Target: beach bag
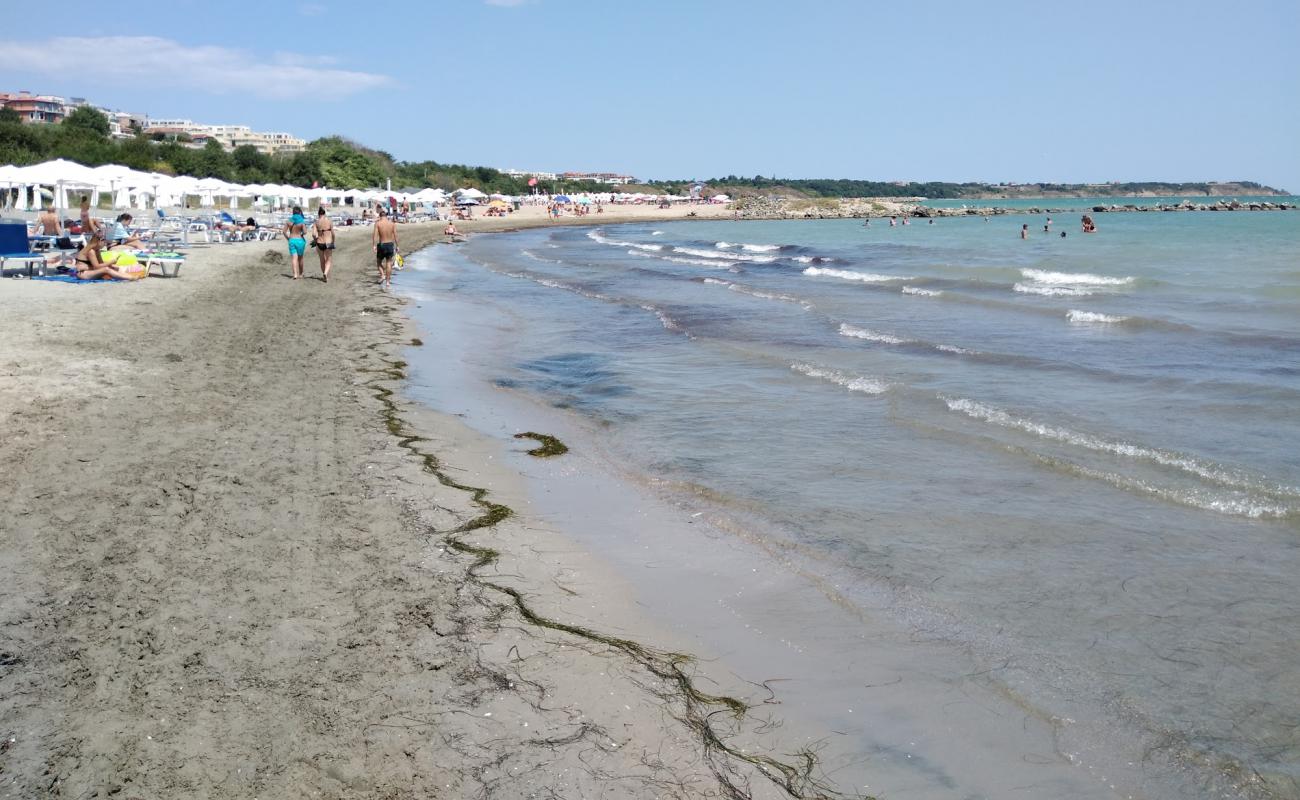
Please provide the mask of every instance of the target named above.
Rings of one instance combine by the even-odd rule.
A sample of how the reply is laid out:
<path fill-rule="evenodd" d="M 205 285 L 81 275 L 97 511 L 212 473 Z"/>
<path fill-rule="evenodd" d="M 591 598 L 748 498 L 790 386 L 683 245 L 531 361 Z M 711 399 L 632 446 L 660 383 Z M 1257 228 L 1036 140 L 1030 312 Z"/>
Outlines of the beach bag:
<path fill-rule="evenodd" d="M 404 258 L 400 253 L 395 256 L 395 266 L 400 269 L 404 267 Z"/>

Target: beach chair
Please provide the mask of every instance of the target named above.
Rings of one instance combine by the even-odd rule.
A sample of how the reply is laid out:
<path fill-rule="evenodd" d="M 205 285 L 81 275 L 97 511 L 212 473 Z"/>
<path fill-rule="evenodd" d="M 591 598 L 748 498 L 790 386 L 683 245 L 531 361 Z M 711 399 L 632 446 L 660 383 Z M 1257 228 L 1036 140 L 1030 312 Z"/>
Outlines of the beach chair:
<path fill-rule="evenodd" d="M 161 251 L 150 253 L 141 253 L 137 256 L 144 264 L 146 272 L 152 275 L 152 270 L 157 267 L 160 277 L 171 278 L 178 277 L 180 268 L 185 262 L 185 255 L 175 252 L 166 252 Z"/>
<path fill-rule="evenodd" d="M 0 223 L 0 275 L 12 262 L 24 265 L 30 278 L 39 268 L 40 274 L 44 275 L 47 253 L 31 251 L 27 234 L 27 226 L 23 223 Z"/>

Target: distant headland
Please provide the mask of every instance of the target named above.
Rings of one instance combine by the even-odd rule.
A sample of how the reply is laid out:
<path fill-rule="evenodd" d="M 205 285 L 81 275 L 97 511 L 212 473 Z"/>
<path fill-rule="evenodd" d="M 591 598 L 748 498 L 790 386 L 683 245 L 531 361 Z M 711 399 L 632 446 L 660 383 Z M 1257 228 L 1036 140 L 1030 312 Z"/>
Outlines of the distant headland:
<path fill-rule="evenodd" d="M 789 197 L 822 198 L 860 198 L 917 197 L 933 199 L 1011 200 L 1030 199 L 1122 197 L 1235 197 L 1288 196 L 1289 192 L 1251 181 L 1158 182 L 1154 181 L 1091 183 L 1015 183 L 878 181 L 843 179 L 792 179 L 757 177 L 747 178 L 731 175 L 704 181 L 652 181 L 650 187 L 680 194 L 691 185 L 702 184 L 709 193 L 722 193 L 734 197 L 779 195 Z"/>

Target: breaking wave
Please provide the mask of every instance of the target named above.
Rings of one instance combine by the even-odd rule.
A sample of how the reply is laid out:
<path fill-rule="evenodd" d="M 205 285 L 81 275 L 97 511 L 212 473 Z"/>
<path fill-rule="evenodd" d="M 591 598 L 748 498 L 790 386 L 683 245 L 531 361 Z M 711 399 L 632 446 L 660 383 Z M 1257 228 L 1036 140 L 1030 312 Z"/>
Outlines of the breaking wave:
<path fill-rule="evenodd" d="M 633 250 L 628 250 L 626 254 L 683 264 L 708 267 L 714 269 L 729 269 L 737 266 L 735 261 L 723 261 L 711 259 L 704 259 L 680 257 L 662 254 L 655 254 Z"/>
<path fill-rule="evenodd" d="M 716 249 L 711 250 L 689 247 L 673 247 L 672 251 L 678 253 L 702 258 L 736 260 L 754 263 L 771 263 L 778 259 L 774 256 L 759 256 L 733 252 L 720 252 Z"/>
<path fill-rule="evenodd" d="M 885 381 L 869 377 L 853 375 L 839 371 L 805 363 L 798 363 L 790 365 L 793 371 L 815 378 L 821 379 L 841 386 L 850 391 L 863 393 L 871 395 L 879 395 L 889 390 L 890 384 Z"/>
<path fill-rule="evenodd" d="M 1125 277 L 1121 278 L 1084 273 L 1067 273 L 1047 271 L 1032 269 L 1022 269 L 1020 274 L 1027 279 L 1039 284 L 1078 286 L 1112 286 L 1129 285 L 1134 282 L 1134 277 Z"/>
<path fill-rule="evenodd" d="M 609 238 L 605 236 L 598 230 L 592 230 L 587 233 L 587 237 L 601 244 L 623 247 L 629 247 L 634 249 L 655 252 L 664 250 L 664 245 L 652 244 L 645 244 Z"/>
<path fill-rule="evenodd" d="M 852 281 L 873 283 L 912 279 L 908 276 L 895 276 L 846 270 L 815 267 L 809 267 L 802 271 L 805 276 L 818 277 L 832 277 Z"/>
<path fill-rule="evenodd" d="M 905 344 L 911 342 L 911 340 L 850 325 L 843 322 L 839 327 L 839 334 L 843 336 L 894 345 Z"/>
<path fill-rule="evenodd" d="M 715 248 L 722 249 L 731 249 L 738 248 L 745 251 L 760 253 L 779 251 L 784 247 L 781 245 L 739 243 L 734 243 L 723 241 L 719 241 L 714 244 Z"/>
<path fill-rule="evenodd" d="M 711 285 L 719 285 L 737 293 L 758 298 L 798 304 L 807 310 L 813 307 L 808 301 L 790 295 L 763 291 L 729 281 L 712 278 L 704 278 L 702 282 Z"/>
<path fill-rule="evenodd" d="M 1073 323 L 1088 324 L 1098 324 L 1109 325 L 1122 323 L 1129 319 L 1127 316 L 1117 316 L 1100 313 L 1077 310 L 1069 310 L 1066 316 L 1069 322 Z"/>
<path fill-rule="evenodd" d="M 1066 296 L 1077 297 L 1094 295 L 1093 291 L 1076 287 L 1060 286 L 1045 286 L 1020 283 L 1016 283 L 1013 287 L 1014 292 L 1046 296 Z"/>
<path fill-rule="evenodd" d="M 1047 440 L 1137 461 L 1154 463 L 1239 492 L 1260 492 L 1300 500 L 1300 490 L 1279 486 L 1268 486 L 1239 472 L 1180 453 L 1108 439 L 1016 416 L 1006 411 L 963 398 L 940 397 L 950 410 L 980 421 L 1030 434 Z M 1087 472 L 1090 477 L 1103 477 L 1113 483 L 1120 480 L 1151 493 L 1204 509 L 1253 517 L 1266 516 L 1283 516 L 1294 511 L 1292 507 L 1275 503 L 1261 503 L 1234 495 L 1229 497 L 1204 491 L 1169 490 L 1150 486 L 1137 480 L 1121 476 L 1105 477 L 1110 474 L 1075 466 L 1077 470 Z"/>

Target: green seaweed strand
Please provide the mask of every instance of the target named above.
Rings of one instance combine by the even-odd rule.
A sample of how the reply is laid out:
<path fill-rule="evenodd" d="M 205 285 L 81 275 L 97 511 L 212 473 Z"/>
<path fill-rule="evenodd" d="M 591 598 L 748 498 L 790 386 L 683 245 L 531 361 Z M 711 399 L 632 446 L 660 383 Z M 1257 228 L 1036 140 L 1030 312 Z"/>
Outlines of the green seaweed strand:
<path fill-rule="evenodd" d="M 749 800 L 750 795 L 714 756 L 721 755 L 753 765 L 773 783 L 795 800 L 833 800 L 845 796 L 818 780 L 814 774 L 818 763 L 816 754 L 806 748 L 792 754 L 793 764 L 769 756 L 746 753 L 733 748 L 717 733 L 712 722 L 713 715 L 722 711 L 738 721 L 751 709 L 744 701 L 725 695 L 710 695 L 699 690 L 685 668 L 694 661 L 690 655 L 657 650 L 632 640 L 613 636 L 544 616 L 533 609 L 517 589 L 492 582 L 481 575 L 481 570 L 499 560 L 501 553 L 494 548 L 464 542 L 461 537 L 473 531 L 490 528 L 515 515 L 510 507 L 488 500 L 489 490 L 460 483 L 443 470 L 439 458 L 417 446 L 428 440 L 410 431 L 393 398 L 395 393 L 380 382 L 405 380 L 406 361 L 385 358 L 378 348 L 401 343 L 399 323 L 387 320 L 394 333 L 387 341 L 373 343 L 367 347 L 384 366 L 376 370 L 360 370 L 378 376 L 366 383 L 381 406 L 385 428 L 441 485 L 468 493 L 482 514 L 448 531 L 427 526 L 427 534 L 442 538 L 448 548 L 473 558 L 465 574 L 468 580 L 508 597 L 521 618 L 537 627 L 569 634 L 617 650 L 672 687 L 661 696 L 681 701 L 684 711 L 673 716 L 697 735 L 703 746 L 707 762 L 728 800 Z M 528 431 L 514 438 L 533 438 L 542 445 L 527 453 L 540 457 L 557 456 L 569 450 L 556 437 Z M 367 307 L 365 311 L 391 317 L 391 308 Z M 855 795 L 863 800 L 873 800 L 867 796 Z"/>

